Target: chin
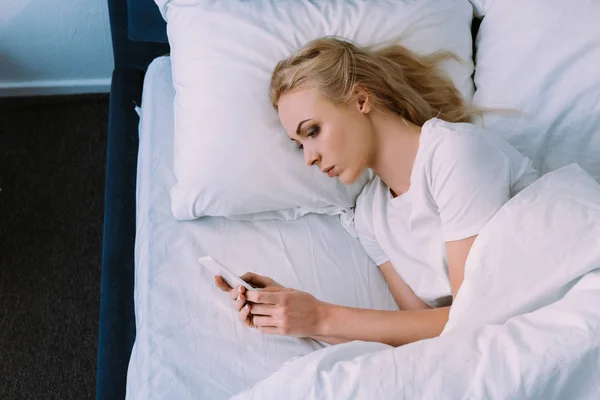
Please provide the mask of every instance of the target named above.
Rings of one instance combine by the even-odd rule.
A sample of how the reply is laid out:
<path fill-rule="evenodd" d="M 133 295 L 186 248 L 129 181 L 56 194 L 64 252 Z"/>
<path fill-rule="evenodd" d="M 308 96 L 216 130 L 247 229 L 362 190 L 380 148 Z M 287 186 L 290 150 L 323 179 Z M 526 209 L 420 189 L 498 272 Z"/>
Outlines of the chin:
<path fill-rule="evenodd" d="M 342 172 L 338 176 L 339 181 L 345 185 L 350 185 L 354 184 L 357 180 L 363 176 L 363 174 L 369 169 L 365 166 L 362 165 L 357 168 L 347 168 L 342 170 Z"/>
<path fill-rule="evenodd" d="M 360 176 L 360 174 L 356 174 L 351 171 L 345 170 L 338 176 L 338 180 L 345 185 L 350 185 L 356 182 Z"/>

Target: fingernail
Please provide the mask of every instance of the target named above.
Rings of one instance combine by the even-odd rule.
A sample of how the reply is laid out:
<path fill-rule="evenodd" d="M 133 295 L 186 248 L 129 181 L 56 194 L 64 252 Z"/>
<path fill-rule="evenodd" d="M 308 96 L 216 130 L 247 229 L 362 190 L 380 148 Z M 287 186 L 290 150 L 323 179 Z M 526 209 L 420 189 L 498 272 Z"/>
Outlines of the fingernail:
<path fill-rule="evenodd" d="M 244 311 L 245 309 L 247 311 L 249 308 L 248 304 L 247 303 L 244 307 Z"/>
<path fill-rule="evenodd" d="M 238 289 L 238 293 L 242 293 L 242 288 L 241 285 Z"/>
<path fill-rule="evenodd" d="M 235 299 L 235 301 L 238 301 L 239 299 L 239 294 Z"/>

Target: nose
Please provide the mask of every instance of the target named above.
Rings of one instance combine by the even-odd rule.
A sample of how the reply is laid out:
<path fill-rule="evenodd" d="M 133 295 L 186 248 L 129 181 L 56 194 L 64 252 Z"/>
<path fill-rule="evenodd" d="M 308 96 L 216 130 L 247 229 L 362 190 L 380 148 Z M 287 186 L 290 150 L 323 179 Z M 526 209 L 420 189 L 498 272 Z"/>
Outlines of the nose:
<path fill-rule="evenodd" d="M 319 162 L 320 158 L 319 153 L 315 151 L 312 149 L 304 147 L 304 155 L 305 161 L 308 166 L 312 166 Z"/>

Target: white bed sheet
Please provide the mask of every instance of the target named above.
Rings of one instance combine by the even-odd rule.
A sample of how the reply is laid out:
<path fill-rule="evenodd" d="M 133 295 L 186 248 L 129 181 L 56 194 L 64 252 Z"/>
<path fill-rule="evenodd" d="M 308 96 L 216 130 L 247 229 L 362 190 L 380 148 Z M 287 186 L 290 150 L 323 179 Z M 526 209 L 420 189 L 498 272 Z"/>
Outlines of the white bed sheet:
<path fill-rule="evenodd" d="M 242 326 L 237 320 L 228 297 L 214 286 L 212 276 L 197 263 L 198 256 L 211 255 L 239 274 L 250 271 L 272 277 L 284 285 L 307 291 L 322 300 L 349 306 L 390 310 L 397 309 L 385 282 L 356 239 L 347 234 L 337 216 L 309 215 L 295 221 L 236 221 L 223 218 L 207 218 L 184 222 L 175 220 L 170 211 L 169 189 L 174 183 L 172 163 L 173 141 L 173 89 L 169 57 L 155 59 L 147 71 L 142 100 L 137 185 L 137 226 L 135 252 L 135 303 L 137 335 L 130 360 L 127 381 L 127 399 L 211 399 L 228 398 L 264 378 L 291 359 L 322 348 L 327 345 L 311 340 L 265 335 Z"/>

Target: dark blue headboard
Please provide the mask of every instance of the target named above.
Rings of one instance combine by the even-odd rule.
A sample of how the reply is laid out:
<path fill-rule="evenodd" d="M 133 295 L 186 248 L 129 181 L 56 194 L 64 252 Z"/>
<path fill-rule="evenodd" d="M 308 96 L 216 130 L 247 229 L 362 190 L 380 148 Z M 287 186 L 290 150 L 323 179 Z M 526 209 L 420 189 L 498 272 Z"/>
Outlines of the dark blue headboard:
<path fill-rule="evenodd" d="M 127 0 L 128 18 L 128 35 L 129 39 L 136 41 L 167 43 L 166 23 L 162 17 L 154 0 Z"/>
<path fill-rule="evenodd" d="M 170 53 L 167 42 L 165 24 L 153 0 L 107 0 L 108 4 L 115 67 L 112 75 L 107 146 L 104 227 L 102 250 L 102 268 L 96 392 L 96 400 L 125 399 L 127 370 L 135 335 L 134 302 L 134 263 L 136 187 L 139 118 L 134 109 L 134 105 L 140 105 L 144 77 L 147 67 L 154 58 Z"/>
<path fill-rule="evenodd" d="M 167 54 L 170 50 L 166 38 L 166 24 L 153 0 L 108 0 L 115 69 L 133 69 L 145 71 L 149 63 L 156 57 Z M 142 30 L 146 31 L 145 35 L 151 36 L 150 30 L 155 39 L 160 39 L 161 35 L 164 36 L 164 42 L 145 40 L 141 38 Z M 143 22 L 144 15 L 149 18 L 148 22 Z M 131 26 L 135 20 L 136 30 Z M 130 5 L 136 11 L 129 10 Z M 131 37 L 138 37 L 134 41 Z"/>

